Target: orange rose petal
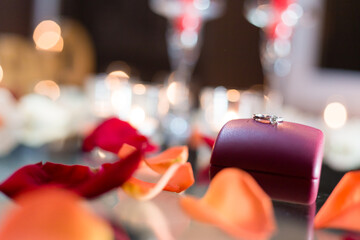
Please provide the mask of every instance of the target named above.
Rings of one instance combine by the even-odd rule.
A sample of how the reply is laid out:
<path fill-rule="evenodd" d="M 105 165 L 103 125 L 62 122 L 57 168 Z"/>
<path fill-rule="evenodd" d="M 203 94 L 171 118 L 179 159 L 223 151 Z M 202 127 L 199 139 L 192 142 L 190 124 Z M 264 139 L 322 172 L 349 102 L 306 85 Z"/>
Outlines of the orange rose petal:
<path fill-rule="evenodd" d="M 121 147 L 118 153 L 118 157 L 121 159 L 128 157 L 129 155 L 136 151 L 136 148 L 128 144 L 124 143 Z"/>
<path fill-rule="evenodd" d="M 207 192 L 203 198 L 199 199 L 192 197 L 186 197 L 181 199 L 180 203 L 184 210 L 193 218 L 199 221 L 212 224 L 219 227 L 229 234 L 237 238 L 254 239 L 265 239 L 271 236 L 271 235 L 276 228 L 271 200 L 252 177 L 247 173 L 239 169 L 231 168 L 227 168 L 218 173 L 212 181 Z"/>
<path fill-rule="evenodd" d="M 175 163 L 184 163 L 187 161 L 188 157 L 188 147 L 186 146 L 175 146 L 177 147 L 172 147 L 164 151 L 158 155 L 154 157 L 146 158 L 145 161 L 148 166 L 153 170 L 159 173 L 160 174 L 164 174 L 171 165 Z"/>
<path fill-rule="evenodd" d="M 176 172 L 170 179 L 168 183 L 165 187 L 164 190 L 179 193 L 185 190 L 191 186 L 194 182 L 194 180 L 193 171 L 190 163 L 186 163 L 180 165 Z"/>
<path fill-rule="evenodd" d="M 148 200 L 153 198 L 159 194 L 163 190 L 175 192 L 181 192 L 185 190 L 193 184 L 194 180 L 192 168 L 190 163 L 180 164 L 182 163 L 176 163 L 171 165 L 165 173 L 160 179 L 157 183 L 151 183 L 143 181 L 133 177 L 126 182 L 122 185 L 122 189 L 129 195 L 139 200 Z"/>
<path fill-rule="evenodd" d="M 333 191 L 325 203 L 319 211 L 315 218 L 314 225 L 316 229 L 323 228 L 332 228 L 348 230 L 355 231 L 360 231 L 360 226 L 359 222 L 360 218 L 360 171 L 355 171 L 345 174 Z"/>
<path fill-rule="evenodd" d="M 15 240 L 61 240 L 65 239 L 70 240 L 109 240 L 114 239 L 113 232 L 110 226 L 103 220 L 99 218 L 82 205 L 84 204 L 78 196 L 64 189 L 50 188 L 45 187 L 37 190 L 20 195 L 16 200 L 19 206 L 10 210 L 2 223 L 0 230 L 0 239 Z"/>

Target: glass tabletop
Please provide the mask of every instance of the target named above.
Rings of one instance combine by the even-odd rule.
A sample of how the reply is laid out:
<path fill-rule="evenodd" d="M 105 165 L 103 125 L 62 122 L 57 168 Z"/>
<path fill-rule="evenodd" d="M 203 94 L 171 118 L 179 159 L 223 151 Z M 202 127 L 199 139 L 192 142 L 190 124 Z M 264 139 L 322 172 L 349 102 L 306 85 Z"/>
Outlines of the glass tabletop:
<path fill-rule="evenodd" d="M 184 193 L 178 194 L 164 191 L 152 200 L 143 202 L 132 199 L 119 190 L 114 190 L 90 202 L 94 207 L 95 210 L 106 216 L 113 222 L 124 228 L 131 239 L 233 239 L 217 228 L 210 225 L 191 220 L 182 210 L 178 202 L 185 193 L 199 197 L 203 196 L 207 189 L 207 184 L 196 184 Z M 276 239 L 280 240 L 285 239 L 360 239 L 360 234 L 341 231 L 329 230 L 313 230 L 313 224 L 314 218 L 316 213 L 326 200 L 334 187 L 345 173 L 334 171 L 325 165 L 322 167 L 322 174 L 319 192 L 316 202 L 311 205 L 303 205 L 277 201 L 273 201 L 274 208 L 277 226 L 277 231 L 272 235 L 271 239 Z M 97 165 L 91 161 L 88 154 L 84 154 L 78 151 L 58 151 L 52 150 L 47 146 L 40 148 L 30 148 L 21 146 L 14 150 L 10 155 L 0 158 L 0 180 L 2 181 L 12 174 L 16 170 L 22 166 L 38 162 L 44 162 L 48 161 L 67 164 L 83 164 L 91 166 Z M 0 193 L 0 221 L 3 216 L 4 210 L 11 202 L 5 195 Z"/>

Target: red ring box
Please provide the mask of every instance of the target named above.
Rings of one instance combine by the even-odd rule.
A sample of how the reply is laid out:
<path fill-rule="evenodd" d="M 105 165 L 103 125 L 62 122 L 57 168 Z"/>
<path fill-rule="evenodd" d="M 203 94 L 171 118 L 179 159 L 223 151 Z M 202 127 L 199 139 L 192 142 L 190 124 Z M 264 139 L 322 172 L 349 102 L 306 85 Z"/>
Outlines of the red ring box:
<path fill-rule="evenodd" d="M 253 119 L 237 119 L 229 122 L 223 126 L 218 135 L 213 149 L 210 164 L 210 177 L 213 178 L 217 172 L 227 167 L 234 167 L 242 169 L 248 172 L 256 179 L 259 184 L 273 199 L 304 204 L 310 204 L 314 202 L 317 196 L 322 162 L 324 137 L 322 132 L 318 129 L 303 125 L 285 121 L 276 125 L 258 122 Z"/>

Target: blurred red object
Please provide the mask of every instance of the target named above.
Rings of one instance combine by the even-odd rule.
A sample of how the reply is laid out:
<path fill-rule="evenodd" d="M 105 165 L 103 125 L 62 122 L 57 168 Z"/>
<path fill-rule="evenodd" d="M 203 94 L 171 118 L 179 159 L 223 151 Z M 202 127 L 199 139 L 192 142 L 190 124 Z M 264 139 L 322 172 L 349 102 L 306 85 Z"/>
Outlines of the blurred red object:
<path fill-rule="evenodd" d="M 139 150 L 143 153 L 155 151 L 158 147 L 150 142 L 148 138 L 138 133 L 138 131 L 127 122 L 121 120 L 117 118 L 110 118 L 101 123 L 90 135 L 85 138 L 82 147 L 83 151 L 88 152 L 92 150 L 96 147 L 99 147 L 107 151 L 117 154 L 123 144 L 126 143 L 134 147 Z"/>
<path fill-rule="evenodd" d="M 120 159 L 116 162 L 112 163 L 105 163 L 101 165 L 99 169 L 93 169 L 87 166 L 77 165 L 65 165 L 48 162 L 44 164 L 40 163 L 24 166 L 18 170 L 0 185 L 0 191 L 12 198 L 16 197 L 22 193 L 37 189 L 41 187 L 50 185 L 67 189 L 87 198 L 92 198 L 100 195 L 112 189 L 120 186 L 129 179 L 137 168 L 141 160 L 141 151 L 136 151 L 125 158 Z"/>

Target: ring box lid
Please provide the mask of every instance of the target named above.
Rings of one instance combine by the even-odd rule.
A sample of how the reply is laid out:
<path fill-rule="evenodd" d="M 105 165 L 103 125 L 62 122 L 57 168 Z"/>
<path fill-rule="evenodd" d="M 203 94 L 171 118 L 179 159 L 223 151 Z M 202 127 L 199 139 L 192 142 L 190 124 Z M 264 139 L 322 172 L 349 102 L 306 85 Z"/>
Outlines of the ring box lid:
<path fill-rule="evenodd" d="M 258 172 L 310 179 L 319 179 L 320 175 L 323 152 L 323 144 L 324 138 L 322 132 L 315 128 L 290 122 L 284 122 L 274 125 L 258 122 L 252 119 L 239 119 L 230 121 L 220 130 L 214 146 L 210 162 L 212 166 L 225 167 L 236 167 L 251 171 Z"/>

